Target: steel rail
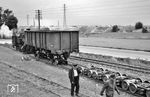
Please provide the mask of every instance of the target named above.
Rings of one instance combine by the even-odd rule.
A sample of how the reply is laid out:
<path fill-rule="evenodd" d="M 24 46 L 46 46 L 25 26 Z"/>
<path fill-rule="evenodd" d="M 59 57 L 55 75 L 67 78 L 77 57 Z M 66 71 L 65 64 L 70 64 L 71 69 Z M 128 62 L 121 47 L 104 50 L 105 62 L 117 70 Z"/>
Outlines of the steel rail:
<path fill-rule="evenodd" d="M 133 66 L 124 64 L 111 62 L 98 60 L 94 59 L 80 57 L 74 56 L 70 56 L 70 59 L 81 61 L 92 63 L 103 65 L 108 66 L 120 68 L 124 69 L 129 70 L 140 72 L 150 74 L 150 69 L 149 68 L 145 68 L 138 66 Z"/>

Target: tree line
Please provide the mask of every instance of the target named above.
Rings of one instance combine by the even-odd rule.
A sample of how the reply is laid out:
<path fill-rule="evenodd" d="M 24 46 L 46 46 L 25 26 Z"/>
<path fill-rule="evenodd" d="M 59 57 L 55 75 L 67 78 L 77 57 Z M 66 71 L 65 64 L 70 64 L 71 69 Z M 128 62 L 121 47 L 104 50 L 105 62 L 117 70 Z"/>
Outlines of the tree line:
<path fill-rule="evenodd" d="M 9 9 L 3 9 L 1 6 L 0 8 L 0 30 L 1 28 L 1 27 L 3 24 L 8 26 L 9 30 L 11 30 L 15 28 L 16 30 L 17 28 L 18 19 L 14 16 L 14 15 L 13 11 Z"/>
<path fill-rule="evenodd" d="M 142 29 L 142 33 L 148 33 L 147 27 L 144 27 L 142 22 L 138 22 L 136 23 L 134 28 L 136 29 L 134 30 Z M 112 32 L 118 32 L 120 30 L 118 26 L 119 25 L 113 25 L 111 31 Z"/>

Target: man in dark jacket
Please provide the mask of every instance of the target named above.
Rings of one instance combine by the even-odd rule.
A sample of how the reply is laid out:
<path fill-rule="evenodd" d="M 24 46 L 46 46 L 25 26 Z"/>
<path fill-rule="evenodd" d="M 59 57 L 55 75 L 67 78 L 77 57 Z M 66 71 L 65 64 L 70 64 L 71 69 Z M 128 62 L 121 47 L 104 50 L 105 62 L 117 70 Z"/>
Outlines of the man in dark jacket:
<path fill-rule="evenodd" d="M 70 70 L 69 71 L 69 75 L 68 73 L 71 85 L 71 96 L 74 96 L 74 88 L 76 88 L 75 92 L 76 94 L 76 96 L 78 96 L 79 90 L 79 74 L 81 73 L 77 66 L 77 64 L 74 64 Z"/>
<path fill-rule="evenodd" d="M 106 97 L 114 97 L 114 91 L 115 89 L 120 96 L 120 93 L 116 85 L 116 80 L 115 82 L 116 78 L 115 80 L 115 74 L 114 74 L 110 75 L 109 81 L 108 79 L 106 82 L 105 82 L 103 87 L 100 93 L 101 96 L 103 96 L 103 92 L 105 91 L 106 95 Z"/>

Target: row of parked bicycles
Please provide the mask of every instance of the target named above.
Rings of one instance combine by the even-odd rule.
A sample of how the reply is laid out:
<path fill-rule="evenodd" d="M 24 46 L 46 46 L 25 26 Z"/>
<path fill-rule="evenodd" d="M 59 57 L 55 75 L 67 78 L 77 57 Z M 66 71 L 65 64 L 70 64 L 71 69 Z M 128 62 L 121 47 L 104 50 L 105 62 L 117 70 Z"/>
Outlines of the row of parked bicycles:
<path fill-rule="evenodd" d="M 131 92 L 130 93 L 135 95 L 136 94 L 141 95 L 145 97 L 150 97 L 150 80 L 143 81 L 139 78 L 137 78 L 130 76 L 126 74 L 120 74 L 122 73 L 112 71 L 107 69 L 99 68 L 92 66 L 89 68 L 83 66 L 79 66 L 80 71 L 81 69 L 82 75 L 84 75 L 95 80 L 99 81 L 104 82 L 108 79 L 110 78 L 108 77 L 112 74 L 115 74 L 116 76 L 116 85 L 122 90 L 127 92 Z"/>

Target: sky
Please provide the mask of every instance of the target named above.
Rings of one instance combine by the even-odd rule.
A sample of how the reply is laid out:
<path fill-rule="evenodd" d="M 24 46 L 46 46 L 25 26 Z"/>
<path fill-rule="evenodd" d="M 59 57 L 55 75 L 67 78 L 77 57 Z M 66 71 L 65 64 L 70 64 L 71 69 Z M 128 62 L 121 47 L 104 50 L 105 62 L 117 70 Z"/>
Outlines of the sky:
<path fill-rule="evenodd" d="M 19 21 L 18 26 L 27 25 L 27 15 L 29 15 L 29 25 L 33 25 L 35 20 L 35 25 L 37 25 L 37 21 L 35 18 L 35 10 L 42 10 L 42 17 L 41 24 L 42 26 L 57 25 L 59 24 L 61 27 L 63 24 L 63 16 L 64 4 L 66 4 L 66 21 L 67 25 L 135 25 L 136 22 L 140 21 L 145 25 L 150 25 L 150 0 L 0 0 L 0 6 L 4 8 L 5 9 L 9 9 L 13 10 L 14 14 L 18 19 Z"/>

